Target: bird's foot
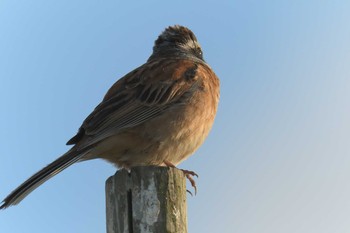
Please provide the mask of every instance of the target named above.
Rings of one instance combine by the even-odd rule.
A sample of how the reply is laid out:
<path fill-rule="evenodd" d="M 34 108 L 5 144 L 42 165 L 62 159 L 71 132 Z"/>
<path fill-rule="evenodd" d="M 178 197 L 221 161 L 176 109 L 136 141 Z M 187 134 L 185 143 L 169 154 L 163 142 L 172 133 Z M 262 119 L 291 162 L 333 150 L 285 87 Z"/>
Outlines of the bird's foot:
<path fill-rule="evenodd" d="M 197 193 L 197 188 L 195 180 L 192 178 L 195 176 L 198 178 L 199 177 L 198 174 L 193 171 L 182 169 L 180 169 L 184 174 L 187 179 L 188 179 L 195 191 L 195 196 Z M 168 161 L 164 161 L 164 163 L 166 166 L 176 168 L 176 166 L 172 164 L 172 163 Z M 188 190 L 185 190 L 189 193 L 193 196 L 192 192 Z"/>

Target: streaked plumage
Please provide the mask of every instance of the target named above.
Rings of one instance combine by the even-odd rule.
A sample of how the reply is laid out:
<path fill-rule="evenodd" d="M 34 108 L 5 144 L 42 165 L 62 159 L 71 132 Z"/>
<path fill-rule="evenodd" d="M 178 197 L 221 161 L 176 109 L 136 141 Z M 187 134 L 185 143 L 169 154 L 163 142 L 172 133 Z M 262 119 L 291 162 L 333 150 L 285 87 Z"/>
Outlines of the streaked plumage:
<path fill-rule="evenodd" d="M 35 174 L 5 198 L 0 208 L 5 208 L 18 203 L 28 194 L 37 187 L 50 178 L 76 162 L 98 158 L 102 158 L 120 167 L 129 168 L 135 166 L 155 165 L 164 166 L 166 162 L 176 165 L 186 159 L 201 145 L 211 129 L 215 116 L 219 99 L 219 80 L 203 59 L 201 49 L 194 34 L 187 28 L 180 26 L 173 26 L 166 29 L 155 42 L 153 53 L 145 64 L 132 71 L 116 82 L 109 90 L 103 100 L 85 120 L 76 135 L 68 141 L 68 145 L 74 145 L 68 152 Z"/>

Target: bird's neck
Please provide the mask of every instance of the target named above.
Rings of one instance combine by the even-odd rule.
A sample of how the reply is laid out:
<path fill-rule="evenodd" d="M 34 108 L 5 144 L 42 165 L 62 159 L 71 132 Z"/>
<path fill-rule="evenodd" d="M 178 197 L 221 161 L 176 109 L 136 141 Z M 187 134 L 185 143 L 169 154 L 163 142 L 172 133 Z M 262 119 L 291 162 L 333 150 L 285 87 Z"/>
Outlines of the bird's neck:
<path fill-rule="evenodd" d="M 154 50 L 152 54 L 148 59 L 148 62 L 157 59 L 163 58 L 175 59 L 173 58 L 180 59 L 187 59 L 197 61 L 195 62 L 205 63 L 205 62 L 194 55 L 182 49 L 176 48 L 166 48 L 168 49 L 162 48 L 164 49 Z"/>

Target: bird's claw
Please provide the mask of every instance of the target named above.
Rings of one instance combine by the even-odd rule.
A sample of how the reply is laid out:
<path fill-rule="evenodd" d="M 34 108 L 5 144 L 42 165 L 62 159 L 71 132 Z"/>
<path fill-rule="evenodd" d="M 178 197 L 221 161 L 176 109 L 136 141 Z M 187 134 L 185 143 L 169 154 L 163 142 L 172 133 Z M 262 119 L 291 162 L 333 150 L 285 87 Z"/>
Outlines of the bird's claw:
<path fill-rule="evenodd" d="M 180 169 L 184 174 L 187 179 L 188 179 L 195 191 L 195 196 L 197 193 L 197 189 L 195 181 L 193 178 L 193 176 L 199 177 L 198 174 L 193 171 L 182 169 Z M 176 168 L 177 167 L 170 162 L 165 160 L 164 163 L 166 166 L 171 167 L 172 167 Z M 188 190 L 185 190 L 190 194 L 192 195 L 190 196 L 193 196 L 192 192 Z"/>

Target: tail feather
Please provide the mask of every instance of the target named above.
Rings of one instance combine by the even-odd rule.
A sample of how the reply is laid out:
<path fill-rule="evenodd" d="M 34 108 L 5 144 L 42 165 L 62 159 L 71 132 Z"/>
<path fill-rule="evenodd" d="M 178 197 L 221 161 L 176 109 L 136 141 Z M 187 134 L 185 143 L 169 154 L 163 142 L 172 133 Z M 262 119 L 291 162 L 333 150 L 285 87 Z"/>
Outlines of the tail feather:
<path fill-rule="evenodd" d="M 59 173 L 82 158 L 87 152 L 81 151 L 77 152 L 73 147 L 72 149 L 39 171 L 33 175 L 13 191 L 4 199 L 0 208 L 0 209 L 4 209 L 12 205 L 16 205 L 26 197 L 30 193 L 35 189 L 46 181 Z"/>

